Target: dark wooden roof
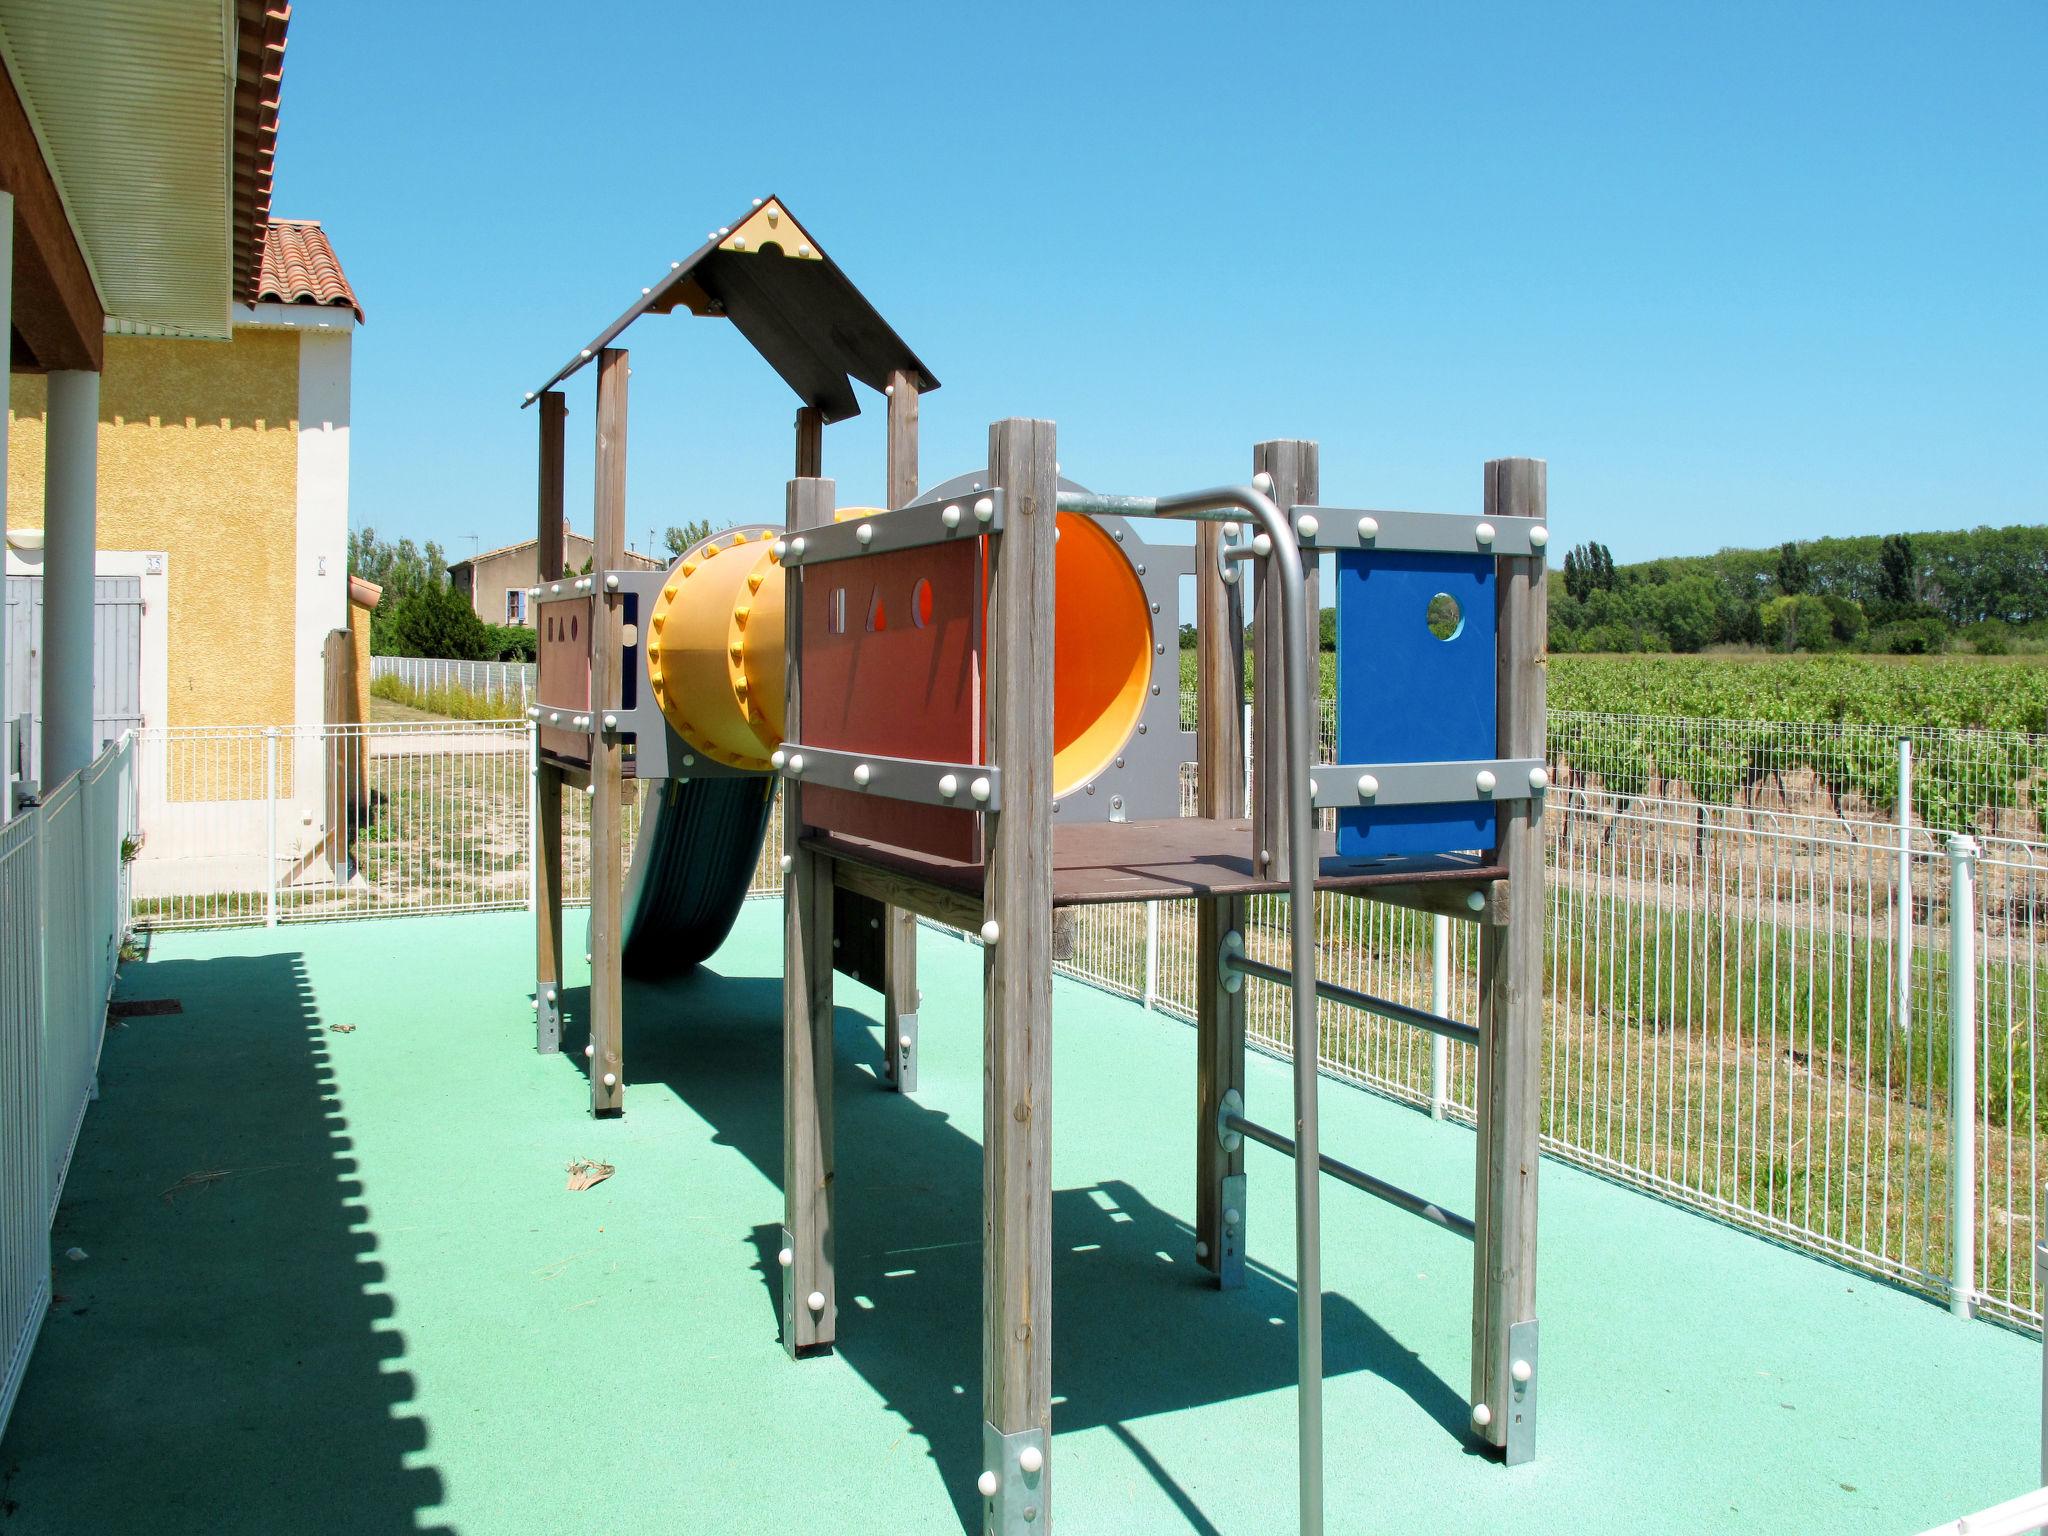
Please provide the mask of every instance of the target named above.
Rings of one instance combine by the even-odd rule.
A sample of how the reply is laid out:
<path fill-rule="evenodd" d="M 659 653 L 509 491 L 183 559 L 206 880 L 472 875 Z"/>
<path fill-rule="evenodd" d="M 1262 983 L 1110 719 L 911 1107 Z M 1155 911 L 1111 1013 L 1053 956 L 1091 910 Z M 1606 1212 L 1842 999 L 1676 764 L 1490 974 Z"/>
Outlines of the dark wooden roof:
<path fill-rule="evenodd" d="M 621 316 L 527 398 L 527 403 L 571 376 L 609 346 L 642 314 L 683 308 L 696 315 L 727 318 L 806 404 L 819 410 L 827 423 L 859 414 L 852 380 L 883 390 L 891 372 L 902 370 L 918 378 L 920 394 L 939 388 L 937 380 L 780 201 L 772 197 L 758 201 L 739 221 L 715 231 L 691 257 L 675 263 Z"/>

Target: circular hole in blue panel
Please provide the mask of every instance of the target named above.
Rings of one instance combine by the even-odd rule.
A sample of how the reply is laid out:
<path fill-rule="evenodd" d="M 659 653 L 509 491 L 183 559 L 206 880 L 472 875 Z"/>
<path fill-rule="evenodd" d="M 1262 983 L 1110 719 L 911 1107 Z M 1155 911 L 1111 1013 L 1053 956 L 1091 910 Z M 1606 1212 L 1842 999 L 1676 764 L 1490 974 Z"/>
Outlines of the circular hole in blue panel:
<path fill-rule="evenodd" d="M 1425 622 L 1430 633 L 1438 639 L 1447 642 L 1456 639 L 1463 629 L 1463 615 L 1458 601 L 1448 593 L 1439 592 L 1430 599 L 1426 609 Z"/>

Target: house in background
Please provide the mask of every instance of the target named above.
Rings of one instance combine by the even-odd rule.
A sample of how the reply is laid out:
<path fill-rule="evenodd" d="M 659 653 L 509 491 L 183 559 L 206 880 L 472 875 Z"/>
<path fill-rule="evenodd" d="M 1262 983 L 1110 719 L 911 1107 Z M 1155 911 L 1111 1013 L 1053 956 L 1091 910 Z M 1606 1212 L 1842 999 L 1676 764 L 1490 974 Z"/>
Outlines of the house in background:
<path fill-rule="evenodd" d="M 469 600 L 474 612 L 485 624 L 530 625 L 528 590 L 540 581 L 537 538 L 480 553 L 446 567 L 452 585 Z M 591 538 L 570 531 L 565 524 L 563 570 L 578 573 L 590 562 L 594 548 Z M 669 562 L 627 550 L 623 558 L 626 568 L 664 569 Z"/>
<path fill-rule="evenodd" d="M 106 339 L 99 399 L 97 557 L 98 631 L 94 750 L 129 726 L 318 726 L 325 723 L 323 657 L 328 634 L 349 627 L 347 555 L 351 347 L 362 312 L 324 230 L 315 222 L 270 220 L 255 281 L 234 308 L 227 342 L 145 335 L 117 325 Z M 13 383 L 7 444 L 10 644 L 8 713 L 27 724 L 29 777 L 39 759 L 39 580 L 47 433 L 45 381 L 26 375 Z"/>

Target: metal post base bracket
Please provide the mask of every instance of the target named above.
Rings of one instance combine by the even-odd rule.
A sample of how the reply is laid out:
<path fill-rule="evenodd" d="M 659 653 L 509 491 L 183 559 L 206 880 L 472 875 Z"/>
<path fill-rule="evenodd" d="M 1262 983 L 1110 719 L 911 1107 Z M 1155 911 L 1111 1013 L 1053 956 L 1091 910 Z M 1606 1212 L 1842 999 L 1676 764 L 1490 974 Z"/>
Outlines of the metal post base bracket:
<path fill-rule="evenodd" d="M 1239 1289 L 1245 1286 L 1245 1222 L 1247 1187 L 1246 1175 L 1240 1173 L 1227 1176 L 1222 1180 L 1219 1195 L 1218 1247 L 1215 1256 L 1215 1269 L 1219 1289 Z M 1234 1091 L 1226 1097 L 1236 1098 Z"/>
<path fill-rule="evenodd" d="M 914 1092 L 917 1087 L 917 1051 L 919 1016 L 915 1009 L 897 1014 L 897 1039 L 893 1047 L 893 1058 L 889 1064 L 891 1081 L 898 1092 Z M 885 1041 L 885 1049 L 889 1048 L 889 1043 Z"/>
<path fill-rule="evenodd" d="M 797 1345 L 799 1306 L 808 1309 L 808 1298 L 800 1298 L 797 1293 L 793 1260 L 794 1246 L 791 1234 L 786 1227 L 780 1230 L 780 1246 L 777 1257 L 780 1280 L 782 1338 L 786 1352 L 794 1359 L 804 1359 L 832 1354 L 833 1346 L 830 1342 L 801 1346 Z"/>
<path fill-rule="evenodd" d="M 1048 1527 L 1047 1432 L 1035 1428 L 1005 1435 L 985 1420 L 983 1468 L 976 1487 L 984 1501 L 983 1536 L 1034 1536 Z"/>
<path fill-rule="evenodd" d="M 1538 1344 L 1538 1323 L 1532 1318 L 1511 1326 L 1508 1335 L 1508 1402 L 1497 1411 L 1492 1404 L 1476 1404 L 1472 1412 L 1473 1424 L 1484 1438 L 1492 1438 L 1486 1433 L 1499 1412 L 1506 1415 L 1500 1426 L 1505 1465 L 1520 1465 L 1534 1460 L 1537 1396 Z"/>
<path fill-rule="evenodd" d="M 559 1053 L 560 1049 L 562 1024 L 558 984 L 537 985 L 535 1003 L 537 1052 L 544 1054 Z"/>

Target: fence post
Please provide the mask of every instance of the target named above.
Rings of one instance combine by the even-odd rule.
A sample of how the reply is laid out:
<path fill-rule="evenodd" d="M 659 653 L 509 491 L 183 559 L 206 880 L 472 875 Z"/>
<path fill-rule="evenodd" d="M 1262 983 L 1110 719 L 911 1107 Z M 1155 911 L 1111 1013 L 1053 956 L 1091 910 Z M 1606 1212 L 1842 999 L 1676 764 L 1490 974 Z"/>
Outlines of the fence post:
<path fill-rule="evenodd" d="M 265 927 L 275 927 L 278 919 L 277 887 L 278 883 L 278 838 L 277 815 L 278 785 L 278 727 L 265 728 L 266 760 L 266 782 L 267 842 Z"/>
<path fill-rule="evenodd" d="M 1146 934 L 1142 1002 L 1142 1006 L 1148 1010 L 1152 1008 L 1158 993 L 1159 904 L 1155 899 L 1146 902 Z"/>
<path fill-rule="evenodd" d="M 1959 1318 L 1972 1318 L 1975 1309 L 1976 1103 L 1976 862 L 1980 847 L 1970 835 L 1953 835 L 1948 844 L 1951 883 L 1949 909 L 1950 948 L 1948 986 L 1949 1008 L 1951 1151 L 1951 1312 Z"/>
<path fill-rule="evenodd" d="M 1450 919 L 1447 915 L 1437 914 L 1432 917 L 1432 962 L 1431 1011 L 1441 1017 L 1448 1016 Z M 1438 1120 L 1444 1119 L 1447 1105 L 1448 1041 L 1441 1035 L 1431 1034 L 1429 1090 L 1431 1117 Z"/>
<path fill-rule="evenodd" d="M 1894 1038 L 1908 1038 L 1912 973 L 1912 750 L 1909 738 L 1898 741 L 1898 777 L 1896 815 L 1898 842 L 1895 881 L 1896 928 L 1894 950 L 1896 1004 L 1893 1021 Z"/>

